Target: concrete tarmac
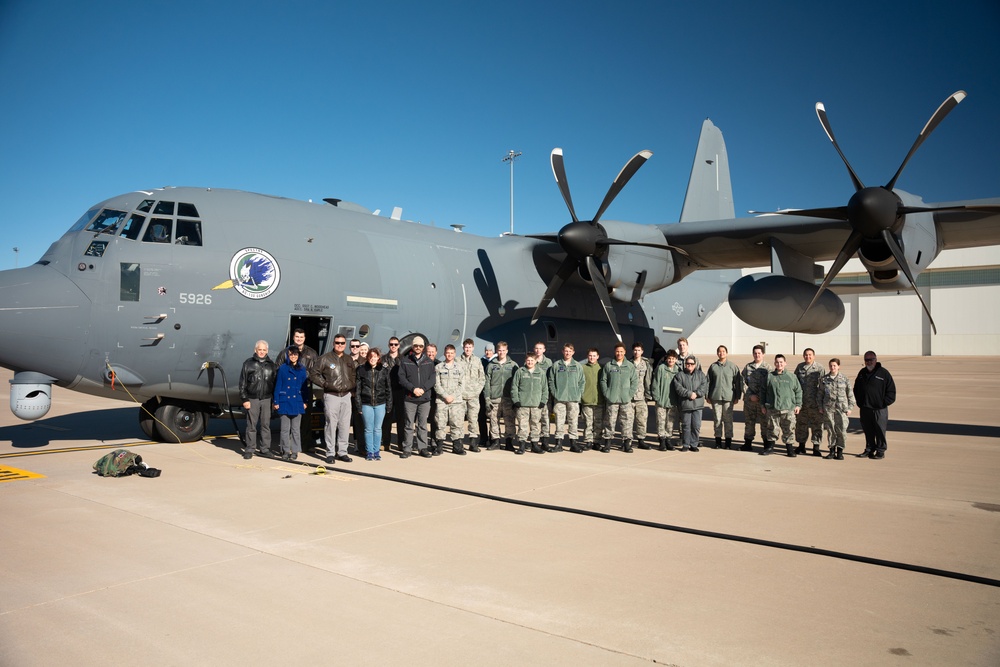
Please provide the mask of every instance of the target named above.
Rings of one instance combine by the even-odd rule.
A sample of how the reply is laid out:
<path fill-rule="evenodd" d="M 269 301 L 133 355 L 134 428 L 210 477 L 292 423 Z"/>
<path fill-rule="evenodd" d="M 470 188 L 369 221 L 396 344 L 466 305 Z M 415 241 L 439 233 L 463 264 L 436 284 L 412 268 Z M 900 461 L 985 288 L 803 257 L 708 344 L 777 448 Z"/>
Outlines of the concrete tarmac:
<path fill-rule="evenodd" d="M 901 394 L 890 412 L 889 451 L 884 461 L 854 458 L 865 445 L 854 410 L 845 461 L 756 455 L 710 448 L 694 453 L 648 451 L 518 456 L 502 451 L 401 460 L 392 453 L 379 462 L 338 463 L 319 476 L 312 467 L 266 459 L 242 460 L 230 421 L 214 419 L 205 440 L 187 445 L 143 441 L 133 405 L 56 389 L 52 411 L 30 424 L 0 410 L 0 468 L 0 503 L 5 531 L 0 547 L 0 665 L 315 665 L 998 665 L 1000 656 L 1000 358 L 882 357 Z M 130 448 L 163 472 L 160 478 L 100 478 L 91 470 L 94 460 L 116 447 Z M 538 506 L 417 486 L 406 481 L 470 491 Z M 853 380 L 862 362 L 844 357 L 843 371 Z M 705 419 L 702 444 L 712 443 L 711 420 Z M 6 402 L 9 371 L 0 378 Z"/>

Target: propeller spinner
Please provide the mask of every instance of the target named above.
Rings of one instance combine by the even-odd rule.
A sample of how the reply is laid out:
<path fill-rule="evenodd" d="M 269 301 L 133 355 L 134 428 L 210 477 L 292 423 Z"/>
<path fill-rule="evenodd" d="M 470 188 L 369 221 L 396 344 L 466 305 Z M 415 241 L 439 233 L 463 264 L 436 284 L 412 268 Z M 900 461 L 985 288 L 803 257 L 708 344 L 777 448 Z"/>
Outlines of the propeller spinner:
<path fill-rule="evenodd" d="M 640 151 L 627 162 L 613 182 L 593 219 L 588 221 L 579 221 L 575 211 L 566 176 L 562 148 L 554 148 L 551 154 L 551 164 L 554 177 L 573 220 L 560 229 L 557 235 L 527 235 L 528 237 L 558 243 L 566 253 L 566 257 L 557 270 L 533 315 L 531 324 L 535 324 L 565 282 L 572 274 L 583 266 L 589 275 L 609 321 L 619 342 L 622 338 L 615 318 L 609 290 L 600 263 L 611 245 L 639 245 L 670 250 L 670 246 L 664 244 L 638 243 L 609 238 L 605 230 L 599 223 L 600 218 L 635 173 L 653 154 L 648 150 Z"/>

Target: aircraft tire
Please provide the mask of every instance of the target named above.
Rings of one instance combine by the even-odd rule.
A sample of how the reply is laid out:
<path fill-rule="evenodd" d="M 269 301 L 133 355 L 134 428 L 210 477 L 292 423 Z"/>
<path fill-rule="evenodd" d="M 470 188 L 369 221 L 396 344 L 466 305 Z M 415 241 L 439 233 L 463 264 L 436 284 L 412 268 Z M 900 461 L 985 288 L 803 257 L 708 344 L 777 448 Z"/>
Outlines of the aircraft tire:
<path fill-rule="evenodd" d="M 164 442 L 193 442 L 201 439 L 205 432 L 207 421 L 206 413 L 194 405 L 165 402 L 158 406 L 155 413 L 158 422 L 154 422 L 154 429 L 158 439 Z"/>
<path fill-rule="evenodd" d="M 147 438 L 152 439 L 157 437 L 154 432 L 154 421 L 153 417 L 159 405 L 158 398 L 153 398 L 146 401 L 138 411 L 138 417 L 140 428 Z"/>

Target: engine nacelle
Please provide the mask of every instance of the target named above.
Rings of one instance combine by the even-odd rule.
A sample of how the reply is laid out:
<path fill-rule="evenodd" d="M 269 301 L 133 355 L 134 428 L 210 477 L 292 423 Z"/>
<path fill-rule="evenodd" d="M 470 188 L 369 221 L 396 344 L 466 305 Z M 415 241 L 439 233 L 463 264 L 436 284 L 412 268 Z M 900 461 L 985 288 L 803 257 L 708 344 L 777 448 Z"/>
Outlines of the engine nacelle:
<path fill-rule="evenodd" d="M 728 299 L 732 311 L 744 322 L 760 329 L 813 334 L 827 333 L 840 325 L 845 315 L 845 308 L 841 299 L 829 289 L 825 290 L 805 316 L 801 316 L 817 292 L 817 285 L 786 276 L 769 274 L 752 274 L 742 278 L 731 286 Z"/>
<path fill-rule="evenodd" d="M 937 233 L 932 213 L 912 213 L 906 216 L 905 223 L 896 235 L 911 272 L 915 279 L 935 258 L 939 252 Z M 859 248 L 858 257 L 870 275 L 871 283 L 875 289 L 883 291 L 901 291 L 910 289 L 910 284 L 885 242 L 880 239 L 866 239 Z M 895 191 L 906 206 L 924 206 L 923 199 L 900 190 Z"/>
<path fill-rule="evenodd" d="M 660 289 L 676 282 L 682 277 L 676 269 L 673 254 L 670 250 L 636 245 L 614 245 L 609 248 L 606 260 L 609 270 L 608 285 L 612 299 L 628 303 L 638 300 L 646 294 Z M 661 231 L 656 226 L 613 221 L 601 223 L 609 238 L 638 243 L 667 244 Z"/>
<path fill-rule="evenodd" d="M 11 385 L 10 398 L 10 409 L 15 416 L 23 420 L 29 421 L 38 419 L 45 416 L 51 407 L 52 384 L 56 379 L 37 372 L 18 372 L 9 381 Z"/>

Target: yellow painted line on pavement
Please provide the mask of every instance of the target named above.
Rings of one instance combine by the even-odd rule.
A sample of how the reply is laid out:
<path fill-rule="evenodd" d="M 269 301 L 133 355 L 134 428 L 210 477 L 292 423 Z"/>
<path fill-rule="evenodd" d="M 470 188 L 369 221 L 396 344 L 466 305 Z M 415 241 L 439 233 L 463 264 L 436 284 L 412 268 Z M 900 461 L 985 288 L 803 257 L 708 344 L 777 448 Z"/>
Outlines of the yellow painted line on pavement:
<path fill-rule="evenodd" d="M 0 483 L 5 482 L 18 481 L 18 480 L 38 478 L 43 478 L 46 476 L 41 474 L 6 466 L 0 466 Z"/>

